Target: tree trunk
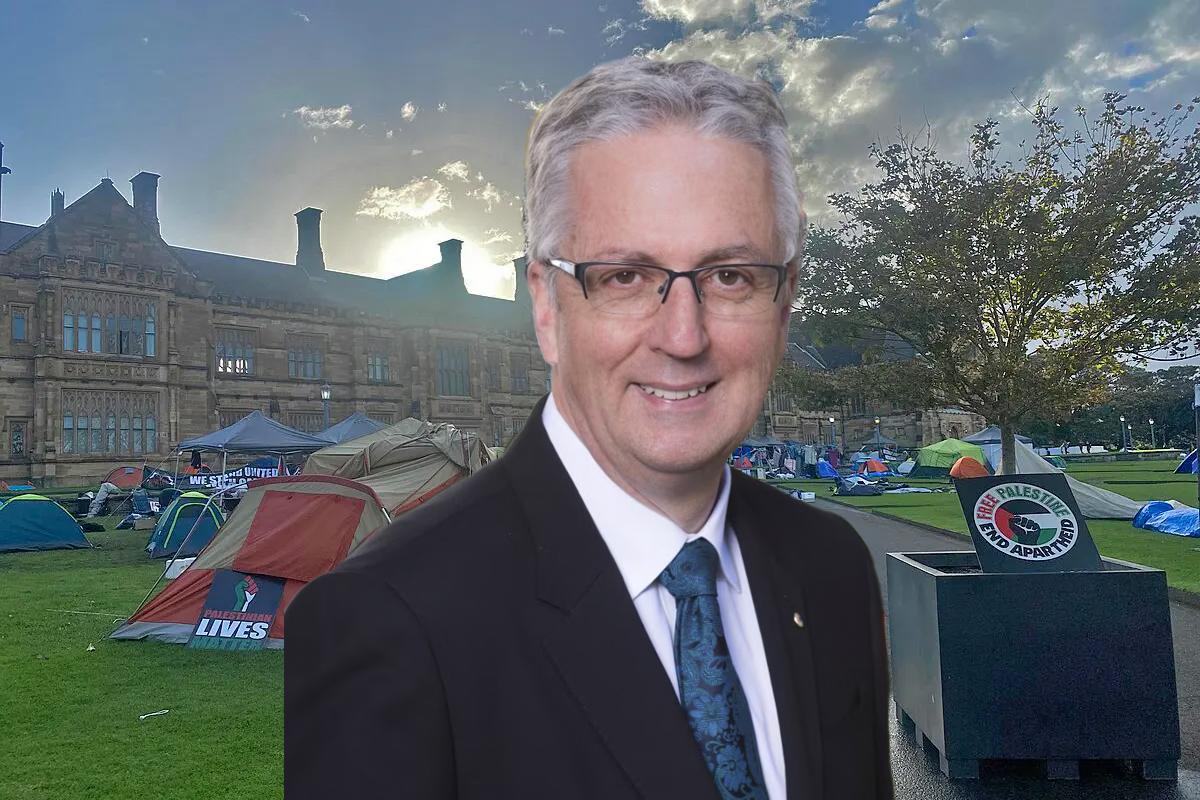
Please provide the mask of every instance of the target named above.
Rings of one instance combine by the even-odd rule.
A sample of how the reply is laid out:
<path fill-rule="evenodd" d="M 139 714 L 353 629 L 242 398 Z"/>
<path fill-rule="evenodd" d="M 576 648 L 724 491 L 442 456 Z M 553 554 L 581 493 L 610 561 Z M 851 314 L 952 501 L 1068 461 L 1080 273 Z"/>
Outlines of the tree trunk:
<path fill-rule="evenodd" d="M 996 474 L 1013 474 L 1017 472 L 1015 431 L 1012 421 L 1002 421 L 1000 425 L 1002 454 L 1000 467 Z"/>

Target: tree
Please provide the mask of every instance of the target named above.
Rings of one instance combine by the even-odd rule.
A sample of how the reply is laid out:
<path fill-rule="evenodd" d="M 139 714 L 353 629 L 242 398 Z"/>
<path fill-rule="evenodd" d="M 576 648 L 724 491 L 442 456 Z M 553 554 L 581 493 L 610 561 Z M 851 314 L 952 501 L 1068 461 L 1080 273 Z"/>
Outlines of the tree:
<path fill-rule="evenodd" d="M 1032 411 L 1061 415 L 1104 401 L 1112 375 L 1134 358 L 1182 358 L 1200 350 L 1200 219 L 1186 211 L 1200 200 L 1200 125 L 1186 130 L 1199 98 L 1164 115 L 1124 104 L 1124 95 L 1107 94 L 1102 112 L 1093 120 L 1084 108 L 1076 108 L 1076 131 L 1069 134 L 1045 100 L 1028 110 L 1035 133 L 1016 160 L 1002 160 L 999 124 L 991 119 L 975 126 L 965 166 L 938 157 L 930 134 L 870 148 L 881 178 L 855 193 L 830 196 L 840 221 L 812 231 L 800 279 L 796 306 L 807 322 L 825 332 L 901 345 L 913 356 L 900 364 L 884 360 L 873 367 L 930 404 L 957 404 L 1002 427 L 1004 465 L 1014 465 L 1016 423 Z"/>

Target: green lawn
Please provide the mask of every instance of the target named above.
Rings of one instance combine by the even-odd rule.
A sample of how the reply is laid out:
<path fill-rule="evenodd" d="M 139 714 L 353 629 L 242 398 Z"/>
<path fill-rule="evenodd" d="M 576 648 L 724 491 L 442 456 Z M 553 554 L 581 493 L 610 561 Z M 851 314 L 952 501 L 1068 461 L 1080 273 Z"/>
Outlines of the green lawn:
<path fill-rule="evenodd" d="M 115 620 L 132 612 L 157 578 L 163 563 L 144 556 L 147 532 L 113 531 L 88 535 L 100 549 L 0 554 L 0 797 L 13 800 L 29 798 L 277 798 L 282 796 L 282 654 L 279 650 L 252 653 L 192 651 L 178 645 L 107 640 Z M 138 716 L 168 708 L 170 713 L 139 722 Z M 118 518 L 106 518 L 107 527 L 114 527 Z"/>
<path fill-rule="evenodd" d="M 1166 570 L 1169 586 L 1200 594 L 1200 539 L 1174 536 L 1133 528 L 1129 521 L 1109 520 L 1088 520 L 1088 527 L 1102 555 Z M 1072 465 L 1068 471 L 1075 478 L 1137 500 L 1176 500 L 1196 507 L 1196 476 L 1173 474 L 1176 462 L 1106 463 Z M 876 497 L 835 497 L 830 492 L 831 481 L 806 480 L 787 484 L 816 492 L 819 497 L 924 523 L 967 536 L 966 523 L 956 494 L 952 492 L 931 494 L 887 495 Z M 945 488 L 948 482 L 912 480 L 909 485 Z"/>

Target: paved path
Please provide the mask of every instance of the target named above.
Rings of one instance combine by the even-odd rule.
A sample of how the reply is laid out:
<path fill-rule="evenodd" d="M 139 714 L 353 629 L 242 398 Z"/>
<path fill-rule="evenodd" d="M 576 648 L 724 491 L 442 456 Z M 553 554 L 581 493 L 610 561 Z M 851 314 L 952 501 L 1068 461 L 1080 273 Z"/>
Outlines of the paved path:
<path fill-rule="evenodd" d="M 898 800 L 930 798 L 934 800 L 1006 800 L 1010 798 L 1027 798 L 1109 800 L 1200 800 L 1200 609 L 1173 602 L 1171 607 L 1182 737 L 1182 752 L 1178 784 L 1143 782 L 1111 765 L 1085 765 L 1081 782 L 1046 782 L 1022 765 L 1010 770 L 990 770 L 985 764 L 982 781 L 949 781 L 939 773 L 936 759 L 925 755 L 912 736 L 892 722 L 892 759 Z M 971 550 L 967 539 L 951 534 L 940 534 L 912 525 L 880 517 L 829 501 L 819 501 L 820 507 L 838 514 L 852 523 L 874 555 L 877 574 L 885 576 L 884 560 L 886 552 Z"/>

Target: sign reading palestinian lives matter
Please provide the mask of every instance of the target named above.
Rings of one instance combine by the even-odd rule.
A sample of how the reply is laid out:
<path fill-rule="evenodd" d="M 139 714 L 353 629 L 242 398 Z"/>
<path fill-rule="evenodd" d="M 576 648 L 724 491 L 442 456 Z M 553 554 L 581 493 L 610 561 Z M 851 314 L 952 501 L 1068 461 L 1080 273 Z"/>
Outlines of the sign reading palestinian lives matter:
<path fill-rule="evenodd" d="M 981 567 L 984 572 L 1041 572 L 1098 571 L 1103 568 L 1099 554 L 1064 475 L 1060 474 L 1015 474 L 957 480 L 955 484 L 972 536 Z"/>
<path fill-rule="evenodd" d="M 283 591 L 284 580 L 223 569 L 214 571 L 212 584 L 199 619 L 186 646 L 196 649 L 248 650 L 263 648 L 276 615 Z"/>

